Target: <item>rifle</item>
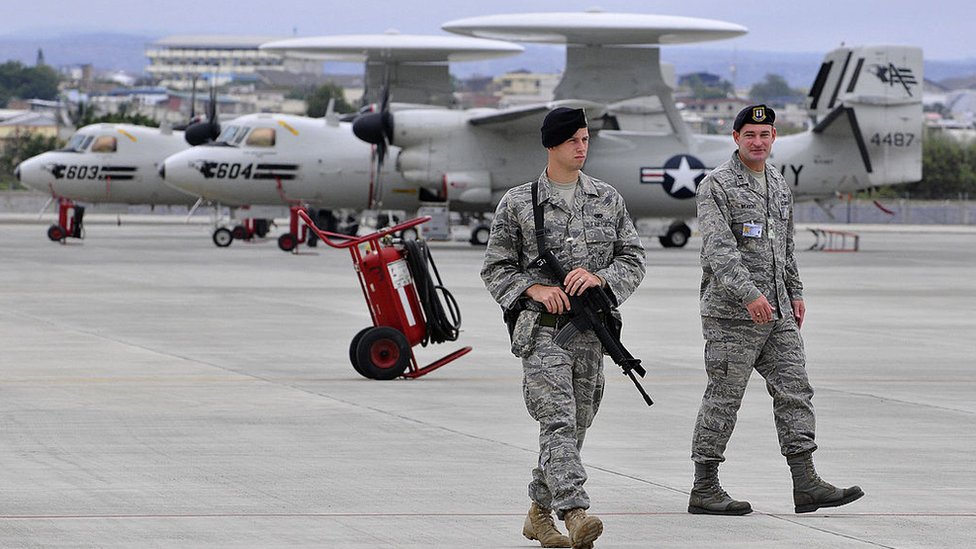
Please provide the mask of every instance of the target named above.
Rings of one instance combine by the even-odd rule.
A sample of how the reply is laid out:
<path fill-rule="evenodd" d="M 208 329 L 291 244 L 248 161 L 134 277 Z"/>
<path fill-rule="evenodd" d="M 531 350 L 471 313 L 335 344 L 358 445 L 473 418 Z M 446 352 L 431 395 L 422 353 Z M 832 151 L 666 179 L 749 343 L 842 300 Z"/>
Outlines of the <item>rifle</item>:
<path fill-rule="evenodd" d="M 578 296 L 568 295 L 571 304 L 570 313 L 571 321 L 557 333 L 554 342 L 562 347 L 577 334 L 588 329 L 593 331 L 611 358 L 634 383 L 647 405 L 651 406 L 653 402 L 634 374 L 644 377 L 647 371 L 641 366 L 641 360 L 636 358 L 624 347 L 619 338 L 619 323 L 613 333 L 608 325 L 613 319 L 611 312 L 614 307 L 610 298 L 602 287 L 590 287 Z M 539 267 L 546 269 L 561 282 L 565 280 L 568 273 L 550 250 L 545 250 L 534 263 Z"/>

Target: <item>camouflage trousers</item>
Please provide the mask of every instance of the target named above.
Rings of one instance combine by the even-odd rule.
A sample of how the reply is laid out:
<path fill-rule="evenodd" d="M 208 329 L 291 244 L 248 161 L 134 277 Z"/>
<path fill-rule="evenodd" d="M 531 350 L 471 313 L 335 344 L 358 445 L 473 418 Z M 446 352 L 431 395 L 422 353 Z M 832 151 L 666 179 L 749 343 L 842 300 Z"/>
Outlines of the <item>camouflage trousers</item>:
<path fill-rule="evenodd" d="M 576 508 L 589 509 L 589 499 L 583 487 L 587 476 L 581 461 L 580 452 L 587 428 L 591 425 L 601 403 L 604 387 L 602 346 L 591 331 L 580 334 L 564 349 L 552 342 L 556 328 L 538 327 L 534 350 L 523 358 L 523 393 L 528 412 L 540 424 L 538 465 L 532 472 L 533 479 L 528 488 L 529 497 L 543 508 L 556 510 L 558 518 L 562 519 L 564 512 Z"/>
<path fill-rule="evenodd" d="M 708 380 L 698 415 L 692 442 L 692 460 L 701 463 L 725 461 L 724 453 L 736 423 L 737 414 L 749 379 L 754 368 L 765 379 L 767 390 L 773 400 L 773 411 L 781 452 L 785 456 L 815 450 L 815 417 L 812 399 L 814 393 L 806 373 L 803 343 L 792 315 L 760 326 L 749 321 L 702 317 L 703 333 L 705 341 L 705 364 Z"/>

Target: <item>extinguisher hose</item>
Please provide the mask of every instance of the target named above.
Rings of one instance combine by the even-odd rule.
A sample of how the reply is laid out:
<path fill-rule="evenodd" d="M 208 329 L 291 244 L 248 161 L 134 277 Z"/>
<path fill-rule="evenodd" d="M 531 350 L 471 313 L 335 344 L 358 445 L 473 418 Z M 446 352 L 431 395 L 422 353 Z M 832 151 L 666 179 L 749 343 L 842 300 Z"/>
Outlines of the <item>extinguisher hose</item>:
<path fill-rule="evenodd" d="M 407 252 L 406 258 L 426 320 L 426 335 L 421 343 L 424 347 L 429 343 L 439 343 L 447 341 L 454 341 L 458 338 L 461 320 L 460 312 L 456 301 L 453 296 L 443 285 L 435 264 L 424 241 L 416 240 L 403 242 Z"/>

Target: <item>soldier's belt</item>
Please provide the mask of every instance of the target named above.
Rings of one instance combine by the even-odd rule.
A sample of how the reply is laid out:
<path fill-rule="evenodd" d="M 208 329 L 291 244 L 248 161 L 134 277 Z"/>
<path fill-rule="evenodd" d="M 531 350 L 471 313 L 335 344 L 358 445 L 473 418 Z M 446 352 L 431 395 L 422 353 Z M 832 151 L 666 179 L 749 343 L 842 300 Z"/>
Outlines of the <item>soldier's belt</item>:
<path fill-rule="evenodd" d="M 567 315 L 559 315 L 546 312 L 542 312 L 539 316 L 538 322 L 540 326 L 558 328 L 560 328 L 571 321 L 570 317 Z"/>
<path fill-rule="evenodd" d="M 569 323 L 572 319 L 570 315 L 564 314 L 554 314 L 545 312 L 540 313 L 538 322 L 540 326 L 558 328 L 562 327 Z M 605 315 L 599 313 L 598 318 L 605 322 Z"/>

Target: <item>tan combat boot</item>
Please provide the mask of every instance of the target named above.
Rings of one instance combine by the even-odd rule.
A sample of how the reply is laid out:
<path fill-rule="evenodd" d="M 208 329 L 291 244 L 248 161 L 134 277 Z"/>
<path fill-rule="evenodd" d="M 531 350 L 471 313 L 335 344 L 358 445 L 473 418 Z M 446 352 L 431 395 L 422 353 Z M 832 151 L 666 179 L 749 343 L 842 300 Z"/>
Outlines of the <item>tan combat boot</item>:
<path fill-rule="evenodd" d="M 794 487 L 793 494 L 795 506 L 795 513 L 805 513 L 812 512 L 824 507 L 835 507 L 845 505 L 861 498 L 864 494 L 859 485 L 846 488 L 839 488 L 821 479 L 815 469 L 812 458 L 812 451 L 786 457 L 791 471 Z"/>
<path fill-rule="evenodd" d="M 718 477 L 718 463 L 699 463 L 695 462 L 695 478 L 689 501 L 688 512 L 692 514 L 733 515 L 743 515 L 753 512 L 749 502 L 732 499 L 721 486 Z"/>
<path fill-rule="evenodd" d="M 564 515 L 564 521 L 569 532 L 569 538 L 572 544 L 572 549 L 592 549 L 593 543 L 603 532 L 603 525 L 601 520 L 594 516 L 588 516 L 583 508 L 577 508 L 566 512 Z"/>
<path fill-rule="evenodd" d="M 523 534 L 527 539 L 539 541 L 542 547 L 549 548 L 568 548 L 572 546 L 569 538 L 558 531 L 555 525 L 551 510 L 540 507 L 537 503 L 533 502 L 523 525 Z"/>

